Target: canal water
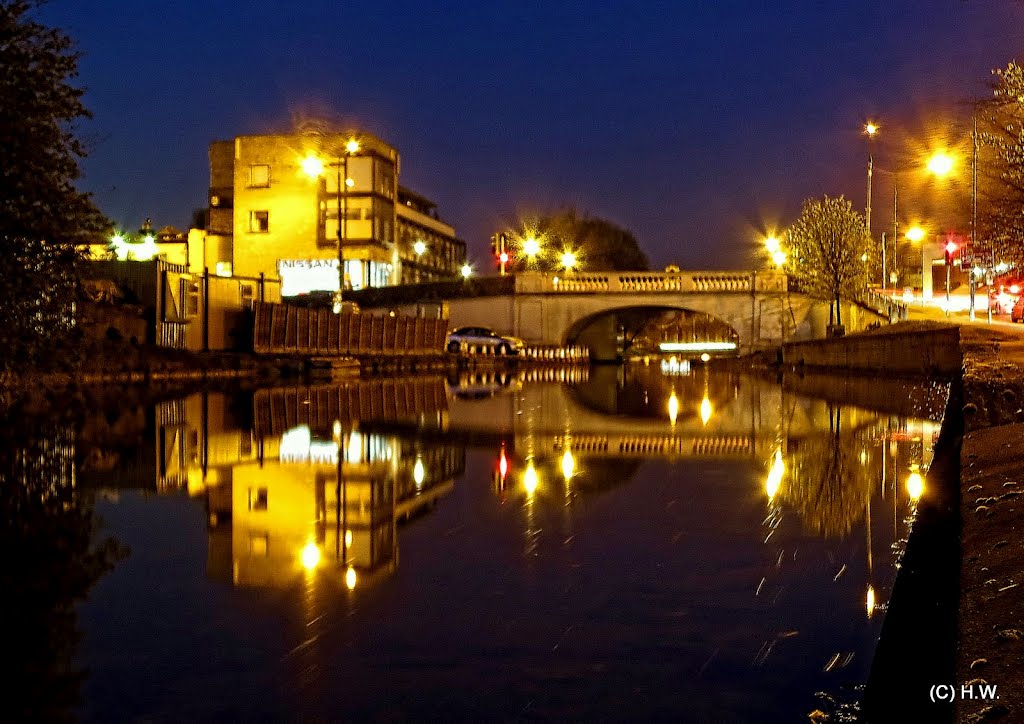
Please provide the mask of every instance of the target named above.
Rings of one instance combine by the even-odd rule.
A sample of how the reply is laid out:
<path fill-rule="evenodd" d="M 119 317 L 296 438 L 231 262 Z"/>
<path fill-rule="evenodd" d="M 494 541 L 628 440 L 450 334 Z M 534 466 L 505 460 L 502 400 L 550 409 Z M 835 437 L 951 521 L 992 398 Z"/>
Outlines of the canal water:
<path fill-rule="evenodd" d="M 613 368 L 499 372 L 199 393 L 146 405 L 121 398 L 84 414 L 30 422 L 7 435 L 1 452 L 7 541 L 14 560 L 6 576 L 11 661 L 25 662 L 11 686 L 13 711 L 49 718 L 65 713 L 90 721 L 138 720 L 669 719 L 684 721 L 795 721 L 829 705 L 820 695 L 854 702 L 868 674 L 916 507 L 929 492 L 928 471 L 949 387 L 809 378 L 771 379 L 669 362 Z"/>

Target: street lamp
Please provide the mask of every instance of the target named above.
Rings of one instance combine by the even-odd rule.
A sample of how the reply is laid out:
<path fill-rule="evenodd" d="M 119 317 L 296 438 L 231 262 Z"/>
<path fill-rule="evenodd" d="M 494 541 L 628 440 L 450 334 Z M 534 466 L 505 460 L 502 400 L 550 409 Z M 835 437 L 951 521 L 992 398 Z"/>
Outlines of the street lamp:
<path fill-rule="evenodd" d="M 539 240 L 535 236 L 531 235 L 522 241 L 522 249 L 524 253 L 531 262 L 535 260 L 541 249 Z"/>
<path fill-rule="evenodd" d="M 358 153 L 361 147 L 359 140 L 351 137 L 344 145 L 337 160 L 328 164 L 336 168 L 337 196 L 337 243 L 339 287 L 334 308 L 339 312 L 344 298 L 345 280 L 344 257 L 344 240 L 347 210 L 347 192 L 355 184 L 348 176 L 347 170 L 349 157 Z M 312 178 L 318 178 L 323 175 L 325 168 L 324 162 L 319 158 L 313 155 L 309 155 L 301 161 L 301 166 L 304 173 Z"/>
<path fill-rule="evenodd" d="M 576 254 L 569 250 L 565 250 L 562 254 L 560 258 L 561 263 L 566 272 L 570 272 L 577 264 L 577 259 Z"/>
<path fill-rule="evenodd" d="M 413 246 L 413 250 L 417 256 L 422 256 L 426 252 L 427 248 L 426 244 L 421 240 L 417 240 Z"/>
<path fill-rule="evenodd" d="M 466 263 L 461 266 L 461 274 L 464 280 L 468 280 L 473 274 L 473 270 L 470 264 Z"/>
<path fill-rule="evenodd" d="M 866 211 L 865 216 L 866 228 L 870 238 L 871 232 L 872 186 L 873 170 L 873 156 L 871 148 L 871 143 L 880 129 L 879 125 L 869 120 L 864 127 L 864 132 L 868 139 L 867 189 L 866 194 Z"/>

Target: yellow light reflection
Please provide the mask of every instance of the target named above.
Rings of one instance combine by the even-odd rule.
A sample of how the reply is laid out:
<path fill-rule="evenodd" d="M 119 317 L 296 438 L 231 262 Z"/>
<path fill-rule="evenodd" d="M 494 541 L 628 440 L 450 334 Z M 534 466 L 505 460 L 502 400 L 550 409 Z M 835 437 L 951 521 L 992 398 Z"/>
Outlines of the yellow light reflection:
<path fill-rule="evenodd" d="M 700 415 L 703 425 L 706 426 L 710 419 L 713 411 L 711 402 L 707 395 L 705 395 L 700 404 Z"/>
<path fill-rule="evenodd" d="M 575 472 L 575 460 L 569 448 L 566 448 L 561 459 L 561 470 L 564 478 L 567 482 L 571 479 Z"/>
<path fill-rule="evenodd" d="M 346 586 L 349 590 L 353 590 L 355 588 L 357 581 L 357 576 L 356 572 L 354 568 L 350 566 L 347 570 L 345 576 L 345 582 Z"/>
<path fill-rule="evenodd" d="M 324 166 L 323 161 L 313 155 L 309 155 L 301 160 L 301 167 L 304 173 L 311 178 L 317 178 L 323 174 Z"/>
<path fill-rule="evenodd" d="M 527 466 L 522 477 L 523 486 L 527 494 L 532 497 L 538 488 L 539 482 L 539 477 L 532 460 L 527 461 Z"/>
<path fill-rule="evenodd" d="M 785 473 L 785 464 L 782 453 L 781 448 L 775 450 L 773 462 L 767 477 L 765 487 L 766 493 L 770 501 L 773 500 L 779 489 Z"/>
<path fill-rule="evenodd" d="M 923 495 L 925 487 L 923 476 L 916 470 L 911 472 L 907 479 L 906 488 L 912 502 L 917 502 Z"/>
<path fill-rule="evenodd" d="M 869 584 L 867 589 L 866 600 L 866 606 L 867 616 L 870 620 L 872 616 L 875 608 L 875 592 L 872 586 Z"/>
<path fill-rule="evenodd" d="M 679 410 L 679 401 L 677 396 L 675 390 L 672 390 L 667 406 L 670 424 L 675 426 Z"/>
<path fill-rule="evenodd" d="M 310 542 L 302 549 L 301 556 L 301 562 L 303 567 L 308 571 L 314 570 L 320 562 L 321 554 L 319 547 L 315 543 Z"/>
<path fill-rule="evenodd" d="M 423 458 L 417 457 L 413 469 L 413 479 L 417 488 L 421 487 L 425 478 L 425 471 L 422 459 Z"/>
<path fill-rule="evenodd" d="M 346 530 L 344 535 L 345 539 L 345 547 L 352 547 L 353 535 L 351 530 Z"/>

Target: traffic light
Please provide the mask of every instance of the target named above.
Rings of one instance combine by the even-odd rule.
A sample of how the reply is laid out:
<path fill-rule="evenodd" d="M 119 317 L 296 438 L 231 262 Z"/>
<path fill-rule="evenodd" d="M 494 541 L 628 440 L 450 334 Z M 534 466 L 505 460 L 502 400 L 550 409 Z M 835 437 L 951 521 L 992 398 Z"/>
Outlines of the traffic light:
<path fill-rule="evenodd" d="M 491 236 L 491 246 L 492 252 L 499 262 L 501 275 L 505 275 L 506 270 L 505 268 L 510 258 L 508 251 L 508 243 L 507 234 L 500 232 Z"/>
<path fill-rule="evenodd" d="M 944 248 L 945 250 L 945 263 L 947 267 L 952 265 L 953 258 L 959 246 L 952 240 L 948 240 Z"/>

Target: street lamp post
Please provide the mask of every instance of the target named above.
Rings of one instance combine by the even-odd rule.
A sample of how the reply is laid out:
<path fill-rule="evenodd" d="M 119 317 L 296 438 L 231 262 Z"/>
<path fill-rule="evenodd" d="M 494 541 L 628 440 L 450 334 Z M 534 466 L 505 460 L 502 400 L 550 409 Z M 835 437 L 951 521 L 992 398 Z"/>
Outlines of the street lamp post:
<path fill-rule="evenodd" d="M 339 312 L 344 298 L 346 276 L 344 266 L 344 249 L 345 227 L 347 223 L 347 194 L 349 183 L 349 179 L 347 171 L 348 158 L 360 150 L 360 144 L 357 139 L 351 138 L 346 142 L 340 162 L 336 164 L 338 168 L 337 181 L 337 204 L 338 226 L 337 232 L 338 246 L 339 288 L 337 299 Z"/>
<path fill-rule="evenodd" d="M 347 210 L 347 190 L 350 183 L 347 172 L 348 158 L 360 151 L 360 142 L 354 138 L 350 138 L 345 144 L 336 161 L 327 164 L 336 168 L 337 195 L 336 199 L 337 217 L 337 247 L 339 286 L 338 292 L 335 298 L 335 306 L 338 311 L 344 299 L 345 280 L 344 261 L 344 241 Z M 324 172 L 324 162 L 316 156 L 310 155 L 301 161 L 302 170 L 312 178 L 320 178 Z"/>
<path fill-rule="evenodd" d="M 871 148 L 871 143 L 879 130 L 879 126 L 873 122 L 870 121 L 864 125 L 864 132 L 868 138 L 867 188 L 866 193 L 866 210 L 865 217 L 867 234 L 871 237 L 872 184 L 873 176 L 873 156 Z M 885 283 L 883 274 L 883 289 Z"/>

